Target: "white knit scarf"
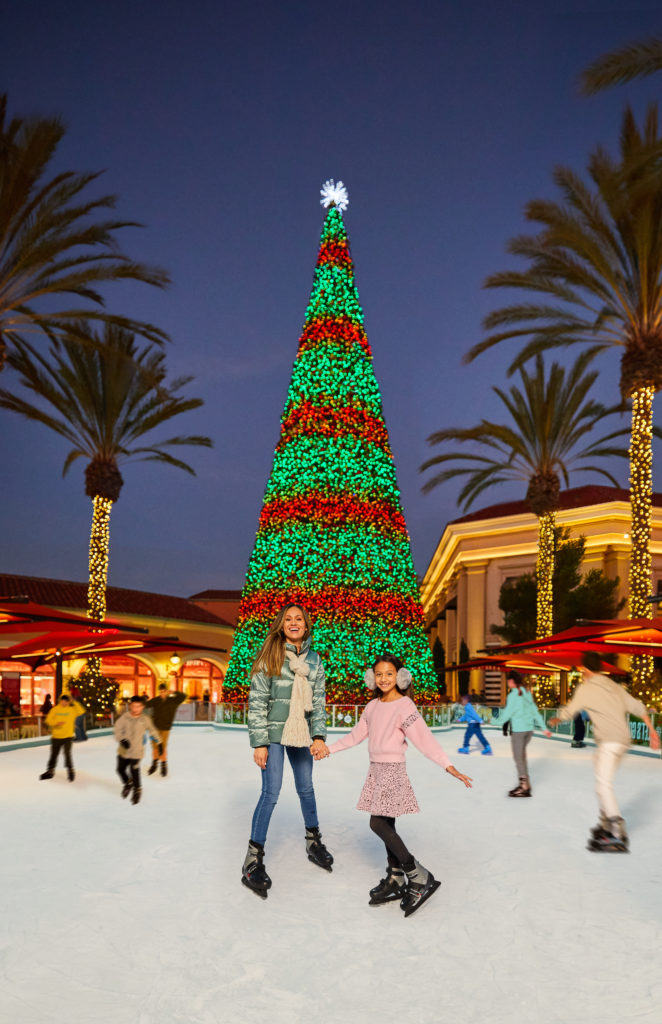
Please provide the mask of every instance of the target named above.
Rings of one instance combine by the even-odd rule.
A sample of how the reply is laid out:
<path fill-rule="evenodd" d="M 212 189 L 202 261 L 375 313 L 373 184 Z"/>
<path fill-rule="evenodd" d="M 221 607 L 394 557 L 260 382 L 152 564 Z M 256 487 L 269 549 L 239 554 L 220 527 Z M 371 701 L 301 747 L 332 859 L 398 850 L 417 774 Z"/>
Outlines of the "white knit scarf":
<path fill-rule="evenodd" d="M 308 723 L 305 717 L 305 712 L 312 711 L 312 689 L 308 680 L 309 666 L 304 653 L 298 655 L 294 652 L 286 649 L 285 653 L 294 676 L 291 695 L 289 715 L 284 726 L 281 742 L 284 746 L 305 747 L 311 746 L 311 739 Z"/>

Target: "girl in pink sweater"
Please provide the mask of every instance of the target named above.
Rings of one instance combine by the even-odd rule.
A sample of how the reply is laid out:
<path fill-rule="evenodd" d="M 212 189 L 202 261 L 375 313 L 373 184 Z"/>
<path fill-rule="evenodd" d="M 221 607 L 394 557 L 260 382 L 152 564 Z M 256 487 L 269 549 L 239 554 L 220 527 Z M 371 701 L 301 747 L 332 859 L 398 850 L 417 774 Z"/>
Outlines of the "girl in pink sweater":
<path fill-rule="evenodd" d="M 418 812 L 419 808 L 407 774 L 405 760 L 408 739 L 424 754 L 471 789 L 472 779 L 456 770 L 422 718 L 413 702 L 406 694 L 412 677 L 401 661 L 391 654 L 382 654 L 365 674 L 366 686 L 375 693 L 354 728 L 319 754 L 323 757 L 356 745 L 368 737 L 370 767 L 356 808 L 370 813 L 370 827 L 384 842 L 387 853 L 387 875 L 370 892 L 370 905 L 378 905 L 398 899 L 406 917 L 415 912 L 436 890 L 440 884 L 427 869 L 414 859 L 395 829 L 395 818 L 399 815 Z"/>

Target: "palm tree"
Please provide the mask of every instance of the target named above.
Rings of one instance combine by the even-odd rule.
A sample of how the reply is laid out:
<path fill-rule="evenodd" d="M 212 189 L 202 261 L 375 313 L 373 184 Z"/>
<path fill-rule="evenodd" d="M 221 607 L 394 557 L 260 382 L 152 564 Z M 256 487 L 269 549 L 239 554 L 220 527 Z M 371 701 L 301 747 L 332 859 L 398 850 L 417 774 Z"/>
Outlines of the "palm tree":
<path fill-rule="evenodd" d="M 177 436 L 141 444 L 144 437 L 173 418 L 203 405 L 202 398 L 185 398 L 179 393 L 193 378 L 183 377 L 166 384 L 165 354 L 151 342 L 140 351 L 131 332 L 107 323 L 99 335 L 85 321 L 75 324 L 75 334 L 51 346 L 49 361 L 25 341 L 16 340 L 7 357 L 8 365 L 20 375 L 20 383 L 37 397 L 33 403 L 0 388 L 0 406 L 49 427 L 72 445 L 63 465 L 64 476 L 78 457 L 89 460 L 85 471 L 85 492 L 94 502 L 89 554 L 88 614 L 95 622 L 105 618 L 109 543 L 109 521 L 113 504 L 118 500 L 123 484 L 119 463 L 132 459 L 163 462 L 195 475 L 194 469 L 171 453 L 182 446 L 213 446 L 208 436 Z M 87 344 L 80 344 L 80 338 L 87 338 Z"/>
<path fill-rule="evenodd" d="M 527 485 L 526 501 L 539 522 L 538 552 L 536 569 L 537 587 L 537 637 L 548 635 L 553 630 L 552 609 L 556 513 L 558 508 L 561 479 L 568 487 L 571 467 L 578 471 L 599 473 L 618 486 L 611 473 L 590 461 L 609 456 L 627 456 L 627 449 L 614 445 L 615 439 L 627 433 L 627 428 L 616 430 L 582 447 L 585 438 L 603 418 L 616 412 L 587 396 L 598 375 L 586 369 L 596 353 L 595 349 L 582 353 L 568 372 L 559 364 L 553 363 L 547 378 L 542 355 L 536 355 L 534 373 L 520 367 L 522 389 L 512 385 L 508 393 L 497 387 L 492 389 L 503 403 L 510 417 L 510 424 L 482 420 L 477 427 L 445 429 L 431 434 L 427 441 L 432 446 L 449 442 L 472 443 L 480 450 L 474 453 L 450 451 L 435 456 L 421 465 L 421 470 L 450 465 L 427 480 L 423 488 L 426 492 L 455 477 L 467 477 L 457 501 L 465 512 L 486 489 L 508 480 L 523 480 Z"/>
<path fill-rule="evenodd" d="M 56 338 L 65 330 L 75 337 L 76 324 L 84 317 L 115 324 L 157 343 L 167 339 L 167 334 L 152 325 L 106 312 L 99 285 L 130 278 L 163 288 L 169 281 L 166 271 L 130 260 L 119 248 L 116 235 L 120 228 L 139 225 L 134 222 L 98 216 L 103 211 L 115 209 L 117 196 L 88 197 L 88 187 L 96 181 L 98 173 L 59 172 L 48 176 L 58 147 L 65 134 L 65 126 L 59 118 L 8 118 L 6 94 L 0 95 L 0 370 L 8 348 L 30 332 Z M 69 295 L 93 304 L 91 309 L 71 308 Z"/>
<path fill-rule="evenodd" d="M 594 61 L 580 76 L 581 91 L 586 95 L 592 95 L 604 89 L 655 73 L 662 70 L 662 38 L 657 37 L 639 41 L 609 52 Z"/>
<path fill-rule="evenodd" d="M 654 395 L 662 386 L 662 167 L 657 159 L 661 143 L 656 106 L 650 106 L 641 132 L 629 107 L 625 110 L 621 131 L 619 160 L 614 160 L 600 147 L 588 159 L 589 184 L 568 168 L 558 167 L 553 176 L 563 195 L 560 202 L 537 200 L 526 205 L 526 218 L 540 226 L 539 234 L 515 237 L 509 244 L 508 251 L 527 260 L 527 269 L 494 274 L 484 283 L 491 288 L 516 288 L 535 295 L 489 314 L 483 323 L 489 335 L 469 351 L 466 361 L 505 339 L 531 337 L 509 369 L 514 370 L 533 355 L 552 346 L 586 343 L 606 349 L 616 346 L 622 351 L 620 385 L 623 397 L 633 401 L 630 452 L 631 531 L 632 541 L 629 583 L 631 616 L 650 616 L 651 557 L 649 548 L 652 498 L 652 404 Z M 646 669 L 635 663 L 635 673 L 643 691 L 653 665 L 646 662 Z"/>

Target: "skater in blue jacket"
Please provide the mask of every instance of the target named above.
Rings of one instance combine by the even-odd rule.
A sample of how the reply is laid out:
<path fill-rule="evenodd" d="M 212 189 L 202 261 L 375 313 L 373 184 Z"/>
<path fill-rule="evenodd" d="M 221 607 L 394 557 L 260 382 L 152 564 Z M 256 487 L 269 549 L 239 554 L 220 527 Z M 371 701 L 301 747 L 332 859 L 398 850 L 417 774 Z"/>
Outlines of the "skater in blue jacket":
<path fill-rule="evenodd" d="M 483 747 L 482 755 L 491 755 L 493 752 L 481 729 L 482 721 L 481 717 L 471 703 L 469 696 L 463 694 L 460 699 L 464 709 L 464 714 L 456 721 L 463 722 L 467 722 L 467 726 L 464 737 L 463 744 L 458 750 L 459 753 L 470 754 L 469 745 L 472 737 L 475 735 Z"/>

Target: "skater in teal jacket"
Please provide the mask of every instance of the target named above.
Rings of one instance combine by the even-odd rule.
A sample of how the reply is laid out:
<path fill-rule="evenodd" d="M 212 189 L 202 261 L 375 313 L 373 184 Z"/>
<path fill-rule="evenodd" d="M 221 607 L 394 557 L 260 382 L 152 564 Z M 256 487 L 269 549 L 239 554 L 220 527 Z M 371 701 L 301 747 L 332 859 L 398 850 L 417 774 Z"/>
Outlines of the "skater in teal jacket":
<path fill-rule="evenodd" d="M 282 609 L 273 620 L 266 639 L 253 665 L 248 715 L 249 738 L 255 763 L 261 770 L 262 790 L 252 820 L 251 835 L 242 871 L 242 883 L 264 899 L 272 883 L 264 866 L 264 846 L 271 817 L 280 793 L 285 754 L 291 765 L 304 819 L 306 849 L 309 860 L 328 871 L 332 870 L 333 858 L 322 842 L 312 779 L 313 754 L 326 749 L 325 673 L 319 655 L 310 648 L 311 621 L 301 606 L 291 604 Z"/>
<path fill-rule="evenodd" d="M 519 673 L 513 670 L 508 673 L 507 683 L 509 692 L 504 712 L 499 717 L 499 722 L 503 725 L 511 722 L 511 747 L 518 774 L 518 784 L 508 794 L 512 797 L 530 797 L 532 793 L 529 776 L 526 749 L 536 727 L 544 730 L 547 737 L 551 736 L 530 692 L 524 684 Z"/>

